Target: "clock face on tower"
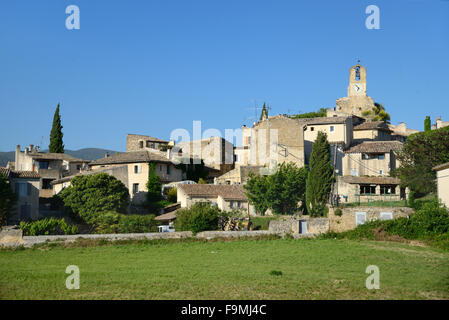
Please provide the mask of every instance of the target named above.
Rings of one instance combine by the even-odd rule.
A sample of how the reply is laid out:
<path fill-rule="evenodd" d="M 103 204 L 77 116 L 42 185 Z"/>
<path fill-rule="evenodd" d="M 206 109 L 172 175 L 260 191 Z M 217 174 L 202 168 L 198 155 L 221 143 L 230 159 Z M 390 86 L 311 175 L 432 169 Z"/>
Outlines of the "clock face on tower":
<path fill-rule="evenodd" d="M 353 91 L 357 94 L 363 93 L 363 90 L 364 88 L 362 84 L 353 84 Z"/>

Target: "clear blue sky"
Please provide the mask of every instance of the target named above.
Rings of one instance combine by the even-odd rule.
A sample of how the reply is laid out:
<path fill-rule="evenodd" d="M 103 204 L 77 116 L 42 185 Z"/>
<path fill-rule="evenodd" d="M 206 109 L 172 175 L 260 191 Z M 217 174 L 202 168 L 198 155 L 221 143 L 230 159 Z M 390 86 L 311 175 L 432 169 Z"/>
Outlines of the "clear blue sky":
<path fill-rule="evenodd" d="M 410 127 L 422 130 L 424 117 L 430 114 L 433 123 L 438 115 L 449 121 L 449 0 L 330 1 L 270 0 L 163 0 L 155 1 L 45 0 L 22 1 L 1 1 L 0 9 L 0 151 L 13 151 L 16 144 L 26 145 L 32 143 L 47 148 L 52 119 L 57 103 L 61 102 L 65 148 L 100 147 L 125 151 L 126 133 L 146 134 L 167 139 L 174 128 L 184 128 L 192 132 L 192 120 L 201 120 L 204 128 L 240 128 L 242 124 L 250 124 L 254 113 L 254 99 L 259 105 L 266 101 L 272 106 L 271 114 L 305 112 L 335 105 L 335 100 L 346 95 L 349 68 L 360 58 L 368 73 L 368 94 L 387 108 L 394 124 L 404 120 Z M 79 5 L 81 13 L 81 30 L 67 30 L 65 8 L 71 4 Z M 380 9 L 380 30 L 368 30 L 365 26 L 365 7 L 375 3 Z"/>

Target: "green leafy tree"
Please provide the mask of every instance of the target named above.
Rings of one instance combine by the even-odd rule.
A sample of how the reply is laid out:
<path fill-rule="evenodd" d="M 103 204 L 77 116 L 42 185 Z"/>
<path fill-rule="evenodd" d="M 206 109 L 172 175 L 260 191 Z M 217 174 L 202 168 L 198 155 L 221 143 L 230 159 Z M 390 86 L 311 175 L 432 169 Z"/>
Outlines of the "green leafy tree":
<path fill-rule="evenodd" d="M 0 174 L 0 227 L 4 225 L 9 217 L 10 217 L 13 209 L 17 201 L 17 195 L 13 191 L 10 184 L 5 176 Z"/>
<path fill-rule="evenodd" d="M 305 200 L 306 180 L 308 172 L 306 167 L 298 167 L 292 163 L 282 163 L 274 174 L 267 176 L 268 187 L 267 196 L 269 200 L 269 204 L 274 213 L 281 214 L 292 214 L 298 210 L 298 204 L 300 203 L 305 204 Z"/>
<path fill-rule="evenodd" d="M 270 208 L 270 201 L 267 195 L 268 189 L 268 184 L 266 176 L 257 175 L 250 171 L 247 182 L 244 186 L 249 203 L 253 205 L 257 214 L 264 215 L 266 211 Z"/>
<path fill-rule="evenodd" d="M 397 155 L 400 165 L 395 174 L 401 179 L 402 186 L 409 187 L 409 189 L 414 191 L 416 197 L 418 197 L 436 191 L 436 183 L 435 185 L 436 173 L 432 168 L 443 163 L 449 162 L 449 126 L 435 130 L 416 133 L 409 136 L 406 143 L 401 151 Z"/>
<path fill-rule="evenodd" d="M 258 213 L 263 215 L 267 209 L 271 208 L 275 214 L 293 214 L 298 208 L 299 203 L 305 204 L 305 190 L 307 171 L 305 167 L 300 168 L 292 163 L 284 163 L 279 166 L 277 171 L 271 175 L 265 176 L 252 174 L 251 172 L 246 185 L 244 185 L 249 202 L 253 205 Z"/>
<path fill-rule="evenodd" d="M 374 107 L 373 108 L 374 115 L 373 118 L 374 121 L 383 121 L 387 123 L 391 122 L 390 121 L 390 116 L 386 111 L 383 105 L 379 103 L 376 102 Z"/>
<path fill-rule="evenodd" d="M 221 218 L 226 216 L 218 207 L 206 202 L 197 202 L 188 209 L 181 209 L 176 212 L 175 230 L 180 231 L 192 231 L 193 233 L 197 233 L 202 231 L 215 230 L 219 228 Z"/>
<path fill-rule="evenodd" d="M 431 131 L 431 121 L 430 116 L 426 116 L 424 123 L 424 131 L 427 132 Z"/>
<path fill-rule="evenodd" d="M 328 200 L 331 189 L 333 178 L 333 169 L 330 158 L 330 147 L 326 133 L 319 131 L 316 139 L 312 147 L 312 151 L 309 164 L 310 166 L 310 171 L 307 178 L 306 187 L 306 204 L 308 212 L 312 216 L 324 216 L 326 204 Z"/>
<path fill-rule="evenodd" d="M 147 201 L 150 205 L 151 204 L 160 200 L 161 200 L 161 193 L 162 185 L 159 177 L 156 173 L 155 166 L 155 162 L 154 164 L 153 162 L 149 164 L 149 173 L 148 180 L 146 184 L 147 192 Z"/>
<path fill-rule="evenodd" d="M 322 117 L 327 117 L 327 109 L 325 108 L 320 108 L 319 110 L 315 112 L 311 112 L 299 114 L 289 116 L 294 119 L 309 118 Z"/>
<path fill-rule="evenodd" d="M 61 125 L 60 106 L 58 102 L 58 105 L 54 114 L 53 123 L 50 135 L 50 139 L 49 152 L 52 153 L 64 153 L 63 136 L 62 130 L 63 126 Z"/>
<path fill-rule="evenodd" d="M 129 191 L 121 181 L 110 175 L 105 173 L 96 173 L 98 174 L 76 176 L 72 180 L 70 186 L 62 190 L 59 195 L 65 207 L 71 210 L 72 213 L 79 217 L 85 222 L 89 224 L 94 224 L 99 216 L 108 211 L 113 211 L 125 213 L 129 204 Z"/>

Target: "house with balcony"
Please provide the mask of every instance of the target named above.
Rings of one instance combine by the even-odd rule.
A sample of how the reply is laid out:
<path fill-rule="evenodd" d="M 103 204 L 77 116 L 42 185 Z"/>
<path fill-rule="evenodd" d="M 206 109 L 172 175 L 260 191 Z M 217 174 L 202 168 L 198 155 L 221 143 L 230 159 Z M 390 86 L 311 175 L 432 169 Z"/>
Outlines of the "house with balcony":
<path fill-rule="evenodd" d="M 34 145 L 30 145 L 22 152 L 20 145 L 16 145 L 15 160 L 13 164 L 10 164 L 11 169 L 18 171 L 31 171 L 36 173 L 40 176 L 39 193 L 39 197 L 44 198 L 51 197 L 53 194 L 51 182 L 57 179 L 76 174 L 87 168 L 89 161 L 75 158 L 63 153 L 44 153 L 39 151 L 39 149 L 34 147 Z"/>
<path fill-rule="evenodd" d="M 114 176 L 123 182 L 129 191 L 131 202 L 134 205 L 140 205 L 145 201 L 147 192 L 146 185 L 148 178 L 151 163 L 155 166 L 155 170 L 162 183 L 167 183 L 185 180 L 187 174 L 178 167 L 174 161 L 169 158 L 169 153 L 165 152 L 166 156 L 150 151 L 138 151 L 126 152 L 96 160 L 89 163 L 89 166 L 92 171 L 89 174 L 103 171 Z M 61 183 L 68 182 L 60 180 Z"/>

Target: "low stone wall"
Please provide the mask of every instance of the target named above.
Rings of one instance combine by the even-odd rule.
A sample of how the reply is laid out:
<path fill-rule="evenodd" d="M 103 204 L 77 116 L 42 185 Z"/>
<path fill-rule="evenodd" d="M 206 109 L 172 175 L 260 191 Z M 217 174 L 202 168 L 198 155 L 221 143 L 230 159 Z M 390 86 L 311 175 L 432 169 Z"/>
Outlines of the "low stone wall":
<path fill-rule="evenodd" d="M 0 234 L 0 246 L 16 246 L 25 244 L 25 242 L 22 237 L 23 233 L 21 229 L 16 226 L 12 226 L 8 227 L 5 227 L 1 229 Z"/>
<path fill-rule="evenodd" d="M 273 232 L 266 230 L 256 230 L 254 231 L 207 231 L 201 232 L 196 234 L 196 238 L 212 239 L 215 238 L 230 238 L 251 237 L 264 236 L 272 234 L 278 234 L 280 233 Z"/>
<path fill-rule="evenodd" d="M 185 231 L 183 232 L 174 232 L 152 233 L 139 233 L 117 234 L 87 234 L 69 235 L 27 236 L 23 236 L 24 246 L 31 246 L 35 244 L 43 243 L 49 241 L 54 241 L 73 242 L 79 239 L 102 240 L 114 241 L 117 240 L 141 240 L 174 239 L 189 238 L 193 237 L 192 231 Z"/>
<path fill-rule="evenodd" d="M 276 234 L 283 237 L 286 234 L 282 232 L 272 232 L 267 230 L 245 231 L 206 231 L 193 235 L 191 231 L 177 232 L 151 233 L 110 234 L 88 234 L 68 235 L 26 236 L 22 237 L 22 230 L 19 229 L 20 235 L 16 234 L 14 241 L 9 241 L 7 245 L 5 242 L 4 246 L 17 246 L 22 245 L 26 247 L 30 247 L 37 244 L 56 241 L 63 242 L 74 242 L 79 239 L 116 241 L 119 240 L 144 240 L 170 239 L 193 238 L 202 239 L 225 238 L 231 238 L 254 237 Z M 2 231 L 0 238 L 4 238 Z M 1 242 L 0 247 L 4 244 Z"/>
<path fill-rule="evenodd" d="M 329 231 L 329 218 L 314 218 L 307 216 L 302 216 L 298 218 L 294 218 L 277 220 L 270 221 L 269 226 L 269 231 L 277 233 L 301 234 L 301 223 L 306 221 L 307 225 L 307 234 L 316 234 L 325 233 Z"/>
<path fill-rule="evenodd" d="M 329 215 L 328 213 L 330 231 L 337 232 L 341 232 L 351 230 L 356 228 L 356 213 L 359 212 L 365 213 L 366 217 L 366 222 L 375 220 L 379 220 L 381 213 L 390 213 L 393 219 L 401 217 L 405 217 L 410 216 L 414 212 L 412 208 L 404 207 L 391 207 L 393 208 L 385 207 L 353 207 L 349 208 L 345 208 L 341 209 L 342 214 L 339 216 L 335 215 L 336 208 L 329 208 Z"/>
<path fill-rule="evenodd" d="M 329 230 L 330 223 L 328 218 L 313 218 L 306 216 L 304 216 L 299 219 L 307 222 L 307 233 L 313 234 L 317 234 L 324 233 L 328 232 Z"/>
<path fill-rule="evenodd" d="M 275 220 L 269 221 L 269 228 L 268 230 L 273 233 L 283 233 L 288 234 L 292 233 L 295 234 L 299 234 L 299 220 L 295 219 L 291 218 L 293 219 L 285 219 Z"/>

